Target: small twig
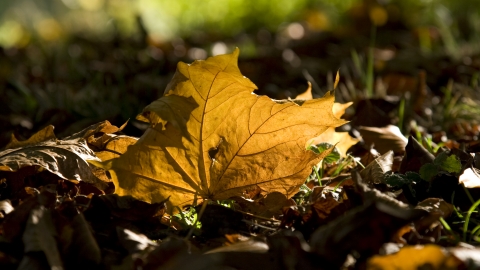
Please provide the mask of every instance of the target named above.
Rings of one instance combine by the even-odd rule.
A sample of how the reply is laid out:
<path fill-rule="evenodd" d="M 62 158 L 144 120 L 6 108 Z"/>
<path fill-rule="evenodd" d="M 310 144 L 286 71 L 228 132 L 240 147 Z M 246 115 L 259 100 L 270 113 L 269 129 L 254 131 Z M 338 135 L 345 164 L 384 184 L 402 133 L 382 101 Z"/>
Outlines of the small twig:
<path fill-rule="evenodd" d="M 197 213 L 197 218 L 194 223 L 191 227 L 186 237 L 185 236 L 185 240 L 187 240 L 192 236 L 195 229 L 198 221 L 199 221 L 203 214 L 205 210 L 209 200 L 207 198 L 203 203 L 201 209 L 199 213 Z"/>
<path fill-rule="evenodd" d="M 243 219 L 242 220 L 242 221 L 251 225 L 257 226 L 261 228 L 269 230 L 275 231 L 278 230 L 270 227 L 269 227 L 256 223 L 255 223 L 249 220 Z"/>
<path fill-rule="evenodd" d="M 240 212 L 241 213 L 249 216 L 252 217 L 265 220 L 268 221 L 274 222 L 278 222 L 281 220 L 277 220 L 272 218 L 268 218 L 260 216 L 255 215 L 250 213 L 238 210 L 234 210 L 237 212 Z"/>

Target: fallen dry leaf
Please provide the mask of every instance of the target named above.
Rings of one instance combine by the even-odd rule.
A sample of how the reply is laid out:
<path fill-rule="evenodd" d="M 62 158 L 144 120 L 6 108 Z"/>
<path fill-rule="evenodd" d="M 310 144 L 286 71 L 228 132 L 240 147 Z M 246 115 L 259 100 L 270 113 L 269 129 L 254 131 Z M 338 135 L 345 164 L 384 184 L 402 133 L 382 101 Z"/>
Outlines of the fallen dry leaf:
<path fill-rule="evenodd" d="M 128 229 L 117 227 L 117 234 L 119 237 L 119 241 L 122 246 L 130 253 L 128 254 L 140 253 L 146 250 L 151 249 L 157 246 L 157 244 L 144 235 L 136 233 Z"/>
<path fill-rule="evenodd" d="M 459 180 L 459 182 L 462 184 L 467 188 L 476 188 L 480 187 L 480 170 L 474 167 L 471 167 L 467 169 L 460 175 Z"/>
<path fill-rule="evenodd" d="M 119 128 L 113 125 L 108 121 L 103 121 L 92 125 L 64 139 L 65 140 L 73 140 L 82 138 L 86 140 L 89 146 L 93 146 L 95 151 L 99 150 L 103 150 L 110 141 L 114 138 L 118 136 L 113 134 L 119 132 L 127 125 L 128 121 Z"/>
<path fill-rule="evenodd" d="M 414 138 L 411 135 L 408 139 L 408 143 L 405 147 L 405 152 L 399 170 L 400 173 L 404 174 L 409 171 L 414 172 L 419 172 L 421 167 L 425 164 L 434 162 L 435 156 L 429 152 Z"/>
<path fill-rule="evenodd" d="M 442 247 L 434 245 L 427 245 L 423 246 L 408 246 L 401 249 L 398 253 L 385 256 L 374 256 L 367 261 L 367 269 L 423 269 L 424 267 L 428 267 L 428 269 L 462 269 L 463 264 L 459 259 L 455 257 Z"/>
<path fill-rule="evenodd" d="M 443 218 L 447 218 L 452 214 L 454 210 L 454 206 L 446 202 L 442 199 L 438 198 L 428 198 L 419 203 L 418 204 L 415 208 L 424 210 L 432 214 L 438 215 L 439 216 Z"/>
<path fill-rule="evenodd" d="M 292 204 L 291 200 L 287 199 L 285 195 L 281 193 L 277 192 L 272 192 L 261 198 L 253 201 L 246 199 L 242 197 L 235 197 L 231 198 L 240 206 L 240 208 L 243 212 L 247 212 L 254 215 L 263 217 L 268 218 L 272 218 L 282 213 L 283 208 Z"/>
<path fill-rule="evenodd" d="M 293 196 L 309 174 L 313 165 L 318 163 L 324 155 L 317 155 L 305 149 L 307 141 L 325 132 L 328 128 L 343 125 L 346 121 L 339 119 L 333 114 L 334 95 L 331 91 L 322 98 L 307 101 L 285 100 L 272 100 L 265 96 L 258 96 L 252 93 L 257 87 L 240 73 L 237 65 L 238 49 L 231 54 L 212 57 L 204 61 L 196 61 L 192 64 L 179 63 L 176 74 L 166 89 L 165 95 L 145 108 L 139 119 L 149 121 L 151 125 L 137 143 L 133 145 L 119 158 L 103 164 L 104 168 L 109 169 L 116 187 L 116 192 L 121 195 L 130 195 L 147 202 L 159 202 L 169 198 L 170 203 L 176 206 L 192 204 L 198 199 L 226 199 L 232 196 L 242 195 L 247 190 L 259 187 L 266 193 L 277 191 L 289 197 Z"/>
<path fill-rule="evenodd" d="M 312 235 L 310 239 L 311 251 L 325 258 L 328 263 L 326 269 L 340 269 L 348 255 L 353 249 L 361 257 L 367 258 L 377 253 L 381 246 L 388 241 L 400 228 L 418 218 L 423 214 L 415 210 L 399 207 L 383 201 L 370 200 L 369 202 L 346 213 L 342 216 L 317 229 Z"/>
<path fill-rule="evenodd" d="M 269 248 L 267 243 L 264 242 L 254 238 L 250 239 L 247 238 L 247 240 L 239 241 L 233 244 L 227 245 L 210 250 L 204 253 L 205 254 L 215 253 L 226 252 L 246 252 L 265 253 L 267 252 Z"/>
<path fill-rule="evenodd" d="M 393 159 L 394 156 L 393 151 L 388 151 L 388 152 L 377 158 L 372 162 L 365 167 L 360 173 L 360 174 L 365 182 L 370 184 L 374 183 L 375 184 L 379 184 L 384 182 L 384 177 L 386 173 L 392 171 Z"/>
<path fill-rule="evenodd" d="M 54 126 L 50 125 L 39 131 L 33 135 L 28 139 L 24 141 L 18 141 L 14 135 L 13 133 L 12 133 L 10 141 L 4 149 L 8 149 L 19 148 L 37 144 L 48 140 L 55 140 L 56 138 L 55 134 L 54 133 Z"/>
<path fill-rule="evenodd" d="M 101 251 L 91 229 L 89 222 L 84 218 L 83 214 L 77 212 L 78 205 L 72 201 L 64 201 L 61 206 L 61 210 L 64 220 L 67 219 L 70 221 L 62 224 L 64 226 L 56 230 L 61 232 L 58 237 L 62 247 L 64 247 L 62 257 L 65 263 L 65 268 L 68 269 L 73 266 L 78 269 L 87 268 L 93 265 L 97 265 L 101 262 L 102 256 Z M 59 215 L 53 215 L 58 219 Z"/>
<path fill-rule="evenodd" d="M 15 172 L 22 168 L 30 166 L 37 166 L 54 174 L 65 180 L 78 181 L 84 181 L 90 183 L 102 185 L 104 183 L 94 176 L 86 160 L 100 161 L 92 150 L 90 150 L 83 139 L 67 140 L 58 140 L 53 133 L 53 126 L 48 126 L 34 135 L 25 142 L 19 142 L 14 138 L 9 145 L 19 148 L 11 148 L 0 152 L 0 171 Z"/>
<path fill-rule="evenodd" d="M 31 264 L 43 263 L 33 256 L 27 256 L 35 252 L 41 252 L 45 254 L 46 260 L 51 269 L 64 269 L 59 250 L 55 238 L 58 237 L 53 221 L 51 212 L 43 206 L 39 206 L 39 207 L 32 209 L 22 238 L 25 246 L 24 248 L 25 254 L 20 263 L 19 269 L 27 269 L 33 265 Z"/>
<path fill-rule="evenodd" d="M 384 154 L 392 149 L 396 153 L 404 153 L 408 140 L 401 132 L 397 126 L 389 125 L 384 127 L 360 127 L 359 130 L 362 137 L 367 145 L 374 145 L 374 148 L 382 154 Z"/>

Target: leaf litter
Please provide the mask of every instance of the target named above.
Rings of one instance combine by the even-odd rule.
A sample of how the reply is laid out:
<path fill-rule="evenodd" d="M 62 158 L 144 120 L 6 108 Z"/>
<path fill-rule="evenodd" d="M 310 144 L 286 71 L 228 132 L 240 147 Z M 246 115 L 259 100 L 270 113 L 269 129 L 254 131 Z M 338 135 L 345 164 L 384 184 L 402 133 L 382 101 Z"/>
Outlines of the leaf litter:
<path fill-rule="evenodd" d="M 126 123 L 119 129 L 105 120 L 59 141 L 53 133 L 53 126 L 48 126 L 26 141 L 20 141 L 13 137 L 6 150 L 0 153 L 0 199 L 1 265 L 10 268 L 64 269 L 91 267 L 97 269 L 226 269 L 364 269 L 419 268 L 427 264 L 436 269 L 479 268 L 479 249 L 473 246 L 480 233 L 475 211 L 480 193 L 463 185 L 479 167 L 474 150 L 442 149 L 433 154 L 411 136 L 407 142 L 397 130 L 375 126 L 361 128 L 371 134 L 368 142 L 334 129 L 347 122 L 340 119 L 350 104 L 334 104 L 334 91 L 314 100 L 310 90 L 292 100 L 274 100 L 253 94 L 256 86 L 241 74 L 237 66 L 238 49 L 233 54 L 218 56 L 188 65 L 181 63 L 163 97 L 146 107 L 138 118 L 151 125 L 140 139 L 121 134 Z M 338 74 L 333 88 L 339 83 Z"/>

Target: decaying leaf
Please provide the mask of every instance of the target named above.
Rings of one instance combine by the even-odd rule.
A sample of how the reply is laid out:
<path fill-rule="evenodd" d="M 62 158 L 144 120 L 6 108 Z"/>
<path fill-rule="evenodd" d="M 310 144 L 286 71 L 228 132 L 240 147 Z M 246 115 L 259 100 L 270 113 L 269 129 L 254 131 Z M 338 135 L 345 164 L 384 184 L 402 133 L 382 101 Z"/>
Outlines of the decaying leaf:
<path fill-rule="evenodd" d="M 131 195 L 147 202 L 159 202 L 169 198 L 171 204 L 181 206 L 194 203 L 198 199 L 226 199 L 254 188 L 261 188 L 265 193 L 277 191 L 289 197 L 293 196 L 309 174 L 313 165 L 324 157 L 305 150 L 307 141 L 325 132 L 328 128 L 339 126 L 347 122 L 336 117 L 332 110 L 334 103 L 334 94 L 330 91 L 323 98 L 305 101 L 289 100 L 272 100 L 268 97 L 251 94 L 257 88 L 252 82 L 241 74 L 237 66 L 238 48 L 234 53 L 212 57 L 204 61 L 197 61 L 189 65 L 179 62 L 176 74 L 166 89 L 165 95 L 145 108 L 139 119 L 149 121 L 151 125 L 137 143 L 129 147 L 123 155 L 102 166 L 109 169 L 116 187 L 116 192 L 121 195 Z"/>
<path fill-rule="evenodd" d="M 360 174 L 357 170 L 353 170 L 351 173 L 354 182 L 356 186 L 358 191 L 362 197 L 364 201 L 373 200 L 377 200 L 395 207 L 404 208 L 408 208 L 408 205 L 396 199 L 392 196 L 390 196 L 394 194 L 385 193 L 378 190 L 374 188 L 371 188 L 365 183 Z"/>
<path fill-rule="evenodd" d="M 365 258 L 377 253 L 381 246 L 391 238 L 399 228 L 410 222 L 419 218 L 422 214 L 415 210 L 400 207 L 380 201 L 372 200 L 364 205 L 348 212 L 343 216 L 321 227 L 314 232 L 310 239 L 311 251 L 324 257 L 330 265 L 324 269 L 340 269 L 348 255 L 353 249 L 359 255 Z"/>
<path fill-rule="evenodd" d="M 424 246 L 408 246 L 401 249 L 398 253 L 385 256 L 374 256 L 368 260 L 367 269 L 423 269 L 424 267 L 428 267 L 428 269 L 461 269 L 463 263 L 457 258 L 440 246 L 432 245 L 426 245 Z"/>
<path fill-rule="evenodd" d="M 246 223 L 241 221 L 245 218 L 241 213 L 229 208 L 214 204 L 210 204 L 206 206 L 204 213 L 201 216 L 199 221 L 201 222 L 202 226 L 202 235 L 205 235 L 209 237 L 217 237 L 222 236 L 226 234 L 234 234 L 239 233 L 242 231 L 248 231 Z M 200 214 L 200 206 L 196 207 L 196 212 Z"/>
<path fill-rule="evenodd" d="M 121 131 L 125 127 L 128 122 L 124 123 L 120 128 L 113 125 L 108 121 L 103 121 L 92 125 L 64 139 L 67 140 L 71 140 L 78 139 L 82 138 L 86 140 L 88 144 L 96 148 L 95 151 L 104 149 L 106 144 L 117 136 L 113 134 Z"/>
<path fill-rule="evenodd" d="M 8 200 L 3 200 L 1 201 L 0 202 L 0 220 L 4 218 L 4 215 L 8 214 L 14 210 L 13 206 L 12 206 L 10 201 Z"/>
<path fill-rule="evenodd" d="M 59 250 L 55 238 L 58 237 L 52 218 L 51 212 L 44 207 L 41 206 L 32 210 L 23 235 L 23 241 L 25 245 L 25 252 L 27 256 L 24 256 L 20 264 L 19 269 L 28 269 L 28 265 L 32 265 L 32 260 L 38 260 L 38 258 L 28 256 L 29 253 L 38 252 L 43 252 L 51 269 L 64 269 Z M 41 261 L 39 262 L 33 262 L 34 263 L 42 263 Z"/>
<path fill-rule="evenodd" d="M 291 200 L 288 200 L 284 194 L 277 192 L 272 192 L 261 198 L 253 201 L 245 199 L 242 197 L 232 197 L 235 201 L 241 208 L 242 212 L 247 212 L 254 215 L 263 217 L 267 218 L 271 218 L 278 215 L 282 213 L 282 208 L 291 205 Z"/>
<path fill-rule="evenodd" d="M 360 127 L 359 130 L 364 140 L 367 145 L 374 145 L 374 148 L 382 154 L 392 150 L 396 153 L 403 153 L 407 144 L 407 138 L 405 138 L 398 127 L 391 125 L 387 125 L 389 126 L 378 128 L 380 127 Z"/>
<path fill-rule="evenodd" d="M 324 225 L 338 217 L 343 215 L 346 212 L 347 208 L 344 204 L 342 196 L 341 195 L 339 199 L 330 192 L 327 192 L 316 198 L 312 203 L 311 207 L 312 211 L 312 215 L 316 220 L 316 224 L 320 225 Z M 315 189 L 319 189 L 317 186 L 314 190 L 315 193 Z"/>
<path fill-rule="evenodd" d="M 432 163 L 435 159 L 434 155 L 429 152 L 414 138 L 411 135 L 408 139 L 408 143 L 405 147 L 405 153 L 401 163 L 399 172 L 403 174 L 410 171 L 418 173 L 423 165 L 427 163 Z"/>
<path fill-rule="evenodd" d="M 476 188 L 480 187 L 480 171 L 476 168 L 474 167 L 466 169 L 459 177 L 459 182 L 462 183 L 465 187 L 470 188 Z"/>
<path fill-rule="evenodd" d="M 130 196 L 119 196 L 116 194 L 106 194 L 108 195 L 97 196 L 93 196 L 91 204 L 94 206 L 87 210 L 85 214 L 87 215 L 110 219 L 113 219 L 114 217 L 132 221 L 139 221 L 139 220 L 162 216 L 164 212 L 164 204 L 162 203 L 149 204 L 135 199 Z"/>
<path fill-rule="evenodd" d="M 480 267 L 480 251 L 478 247 L 475 248 L 471 247 L 464 247 L 458 246 L 460 247 L 454 247 L 448 248 L 448 251 L 454 256 L 458 259 L 462 261 L 465 267 L 465 269 L 479 269 Z"/>
<path fill-rule="evenodd" d="M 149 239 L 149 238 L 142 234 L 138 234 L 130 230 L 121 227 L 117 227 L 117 233 L 119 237 L 119 241 L 122 246 L 131 254 L 138 253 L 145 251 L 150 248 L 150 249 L 157 246 L 157 244 Z"/>
<path fill-rule="evenodd" d="M 28 139 L 24 141 L 18 141 L 14 135 L 13 133 L 12 133 L 10 142 L 9 142 L 5 148 L 5 149 L 9 149 L 25 147 L 30 145 L 34 145 L 45 141 L 51 140 L 55 140 L 56 138 L 55 134 L 54 133 L 54 126 L 50 125 L 39 131 L 33 135 Z"/>
<path fill-rule="evenodd" d="M 453 209 L 453 205 L 450 204 L 439 198 L 429 198 L 419 203 L 415 208 L 424 210 L 432 214 L 435 214 L 444 218 L 446 218 L 450 216 L 454 210 Z"/>
<path fill-rule="evenodd" d="M 101 183 L 101 181 L 93 175 L 89 166 L 86 160 L 100 161 L 92 150 L 90 150 L 83 139 L 67 140 L 59 140 L 53 135 L 53 127 L 49 126 L 34 135 L 24 143 L 13 140 L 10 145 L 20 147 L 18 148 L 11 148 L 0 152 L 0 171 L 15 172 L 22 168 L 30 166 L 37 166 L 59 176 L 60 178 L 73 181 L 85 181 L 91 183 Z M 48 139 L 42 142 L 41 139 Z"/>
<path fill-rule="evenodd" d="M 233 244 L 224 246 L 210 250 L 204 254 L 216 253 L 225 252 L 243 252 L 247 251 L 248 252 L 265 253 L 267 252 L 269 248 L 267 244 L 263 241 L 261 241 L 258 239 L 253 239 L 255 238 L 249 239 L 247 237 L 247 240 L 239 241 Z"/>
<path fill-rule="evenodd" d="M 166 239 L 158 246 L 146 256 L 142 269 L 154 269 L 177 270 L 197 269 L 201 270 L 216 269 L 222 269 L 219 264 L 221 261 L 222 257 L 217 256 L 217 254 L 209 254 L 210 256 L 200 254 L 192 251 L 192 246 L 187 240 L 171 237 Z M 123 268 L 131 270 L 132 266 L 128 267 Z M 134 266 L 138 267 L 138 263 Z"/>
<path fill-rule="evenodd" d="M 368 183 L 373 183 L 378 184 L 384 182 L 384 177 L 386 173 L 392 171 L 393 159 L 393 151 L 388 151 L 388 152 L 377 158 L 372 162 L 366 166 L 366 168 L 361 171 L 360 174 L 364 180 Z"/>

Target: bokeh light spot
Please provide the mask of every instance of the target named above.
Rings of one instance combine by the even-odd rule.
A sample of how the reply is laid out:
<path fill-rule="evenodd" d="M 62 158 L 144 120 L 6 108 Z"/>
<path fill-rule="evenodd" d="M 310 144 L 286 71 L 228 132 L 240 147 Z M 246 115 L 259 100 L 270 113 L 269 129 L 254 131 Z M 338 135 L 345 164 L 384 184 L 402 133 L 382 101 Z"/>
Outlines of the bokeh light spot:
<path fill-rule="evenodd" d="M 298 40 L 304 37 L 305 32 L 304 28 L 300 23 L 296 22 L 295 23 L 291 23 L 287 28 L 287 32 L 288 36 L 292 39 Z"/>

